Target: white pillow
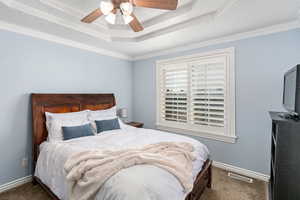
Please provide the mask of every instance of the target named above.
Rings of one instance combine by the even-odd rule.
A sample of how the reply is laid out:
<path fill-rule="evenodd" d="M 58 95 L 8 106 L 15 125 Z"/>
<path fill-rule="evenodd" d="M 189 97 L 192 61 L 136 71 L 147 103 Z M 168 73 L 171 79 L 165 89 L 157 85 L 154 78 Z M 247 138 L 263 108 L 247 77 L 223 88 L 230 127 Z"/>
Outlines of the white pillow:
<path fill-rule="evenodd" d="M 102 110 L 90 111 L 88 115 L 88 118 L 92 126 L 93 130 L 94 133 L 97 134 L 97 129 L 95 121 L 98 120 L 106 120 L 113 119 L 117 118 L 117 110 L 115 105 L 114 107 L 113 107 L 109 109 Z"/>
<path fill-rule="evenodd" d="M 102 120 L 116 118 L 117 116 L 117 110 L 115 105 L 114 107 L 113 107 L 109 109 L 104 110 L 90 111 L 88 117 L 91 122 L 97 120 Z"/>
<path fill-rule="evenodd" d="M 78 126 L 85 125 L 89 123 L 90 123 L 88 117 L 90 110 L 86 110 L 84 111 L 68 113 L 51 113 L 47 112 L 45 113 L 46 117 L 46 125 L 48 132 L 48 140 L 49 142 L 62 141 L 63 139 L 62 127 L 65 126 Z"/>
<path fill-rule="evenodd" d="M 123 122 L 120 118 L 117 117 L 117 109 L 115 105 L 114 107 L 113 107 L 109 109 L 104 110 L 90 111 L 89 114 L 89 120 L 92 126 L 94 132 L 97 133 L 97 130 L 96 126 L 95 121 L 102 120 L 108 120 L 118 118 L 119 124 L 121 129 L 123 129 L 129 127 L 125 124 Z"/>

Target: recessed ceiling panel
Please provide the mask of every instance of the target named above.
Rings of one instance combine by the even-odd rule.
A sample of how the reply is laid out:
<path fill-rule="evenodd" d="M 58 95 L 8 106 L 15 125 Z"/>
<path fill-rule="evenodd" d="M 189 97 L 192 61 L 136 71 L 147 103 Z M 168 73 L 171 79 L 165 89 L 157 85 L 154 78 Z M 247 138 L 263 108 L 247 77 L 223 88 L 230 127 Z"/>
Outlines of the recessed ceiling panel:
<path fill-rule="evenodd" d="M 133 11 L 144 27 L 144 31 L 135 34 L 127 25 L 108 25 L 103 16 L 91 24 L 82 23 L 80 19 L 95 9 L 99 7 L 100 0 L 0 0 L 2 3 L 0 9 L 0 20 L 15 24 L 24 27 L 28 27 L 33 30 L 44 32 L 77 42 L 101 49 L 106 49 L 131 56 L 138 56 L 163 50 L 175 47 L 209 40 L 262 28 L 282 23 L 293 22 L 297 20 L 300 7 L 300 0 L 288 0 L 284 1 L 264 0 L 253 0 L 249 1 L 241 0 L 183 0 L 179 1 L 179 8 L 174 11 L 166 11 L 157 9 L 143 8 L 138 7 Z"/>

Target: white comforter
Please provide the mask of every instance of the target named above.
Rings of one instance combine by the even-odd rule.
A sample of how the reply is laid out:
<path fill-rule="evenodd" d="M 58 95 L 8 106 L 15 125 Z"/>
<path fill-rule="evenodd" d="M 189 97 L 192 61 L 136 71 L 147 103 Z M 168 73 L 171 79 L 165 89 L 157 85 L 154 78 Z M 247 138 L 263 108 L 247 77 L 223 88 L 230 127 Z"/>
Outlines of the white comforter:
<path fill-rule="evenodd" d="M 40 153 L 36 167 L 35 176 L 39 177 L 60 199 L 68 200 L 68 189 L 63 167 L 66 161 L 72 154 L 85 150 L 103 149 L 110 150 L 119 150 L 129 148 L 137 148 L 142 147 L 148 144 L 152 144 L 162 142 L 188 142 L 194 145 L 196 150 L 195 154 L 197 158 L 193 163 L 193 174 L 194 180 L 202 167 L 205 161 L 208 157 L 208 151 L 205 145 L 193 139 L 179 135 L 148 129 L 126 128 L 119 130 L 109 131 L 102 133 L 97 136 L 93 136 L 74 139 L 66 141 L 53 143 L 45 142 L 40 146 Z M 170 173 L 160 168 L 149 165 L 138 165 L 120 171 L 105 182 L 96 196 L 96 200 L 183 200 L 187 195 L 176 177 Z"/>

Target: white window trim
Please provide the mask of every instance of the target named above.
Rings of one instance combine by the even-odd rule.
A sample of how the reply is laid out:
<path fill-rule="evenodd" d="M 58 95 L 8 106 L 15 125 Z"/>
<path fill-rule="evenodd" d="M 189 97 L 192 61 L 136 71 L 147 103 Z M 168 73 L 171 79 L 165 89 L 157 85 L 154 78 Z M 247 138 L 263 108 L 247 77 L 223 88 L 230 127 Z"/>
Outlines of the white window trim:
<path fill-rule="evenodd" d="M 164 124 L 160 124 L 160 95 L 159 91 L 160 87 L 156 79 L 156 127 L 161 130 L 167 131 L 194 136 L 206 138 L 229 143 L 235 143 L 237 138 L 235 131 L 235 47 L 230 47 L 232 48 L 221 49 L 213 51 L 197 54 L 192 55 L 173 58 L 172 59 L 160 60 L 156 62 L 156 78 L 157 80 L 160 74 L 160 69 L 162 65 L 171 64 L 175 64 L 179 62 L 186 62 L 184 61 L 190 62 L 194 60 L 197 60 L 202 57 L 207 58 L 211 56 L 214 57 L 220 55 L 226 55 L 228 59 L 228 65 L 227 69 L 229 86 L 228 87 L 229 89 L 227 94 L 229 99 L 229 106 L 227 103 L 228 108 L 227 117 L 230 118 L 228 127 L 226 135 L 223 135 L 205 132 L 201 132 L 182 129 L 179 127 L 169 127 Z"/>

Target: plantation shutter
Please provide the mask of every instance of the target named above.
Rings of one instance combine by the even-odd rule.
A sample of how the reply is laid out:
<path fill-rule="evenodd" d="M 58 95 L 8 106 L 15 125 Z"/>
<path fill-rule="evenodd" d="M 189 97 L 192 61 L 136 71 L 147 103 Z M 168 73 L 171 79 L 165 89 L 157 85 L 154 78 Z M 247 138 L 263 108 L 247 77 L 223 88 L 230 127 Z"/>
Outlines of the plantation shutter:
<path fill-rule="evenodd" d="M 223 128 L 225 125 L 225 110 L 226 78 L 226 68 L 225 63 L 215 59 L 200 63 L 195 63 L 191 64 L 190 68 L 191 72 L 191 111 L 191 123 L 195 125 L 199 125 L 214 128 Z"/>
<path fill-rule="evenodd" d="M 235 133 L 235 101 L 234 60 L 234 49 L 226 49 L 210 53 L 161 61 L 157 62 L 157 127 L 163 130 L 185 133 L 193 135 L 200 135 L 208 138 L 212 138 L 224 141 L 234 142 L 236 138 Z"/>
<path fill-rule="evenodd" d="M 162 118 L 166 121 L 172 122 L 187 123 L 188 119 L 188 80 L 188 69 L 184 66 L 170 66 L 163 69 L 162 72 L 161 88 L 162 88 L 160 97 L 161 99 L 161 114 Z"/>

